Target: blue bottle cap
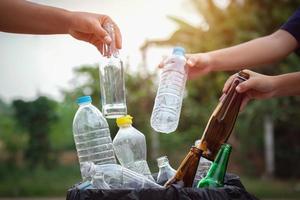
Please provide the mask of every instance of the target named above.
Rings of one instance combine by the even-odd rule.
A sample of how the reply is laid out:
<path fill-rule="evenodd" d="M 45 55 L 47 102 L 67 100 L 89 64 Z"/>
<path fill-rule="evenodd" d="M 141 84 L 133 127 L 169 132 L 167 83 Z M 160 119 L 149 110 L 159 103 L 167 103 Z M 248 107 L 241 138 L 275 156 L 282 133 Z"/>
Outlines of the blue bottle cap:
<path fill-rule="evenodd" d="M 171 54 L 180 55 L 184 55 L 185 53 L 185 49 L 182 47 L 178 47 L 180 46 L 173 48 L 173 53 Z"/>
<path fill-rule="evenodd" d="M 77 102 L 76 100 L 77 104 L 86 103 L 92 102 L 92 100 L 91 96 L 84 96 L 77 98 Z"/>

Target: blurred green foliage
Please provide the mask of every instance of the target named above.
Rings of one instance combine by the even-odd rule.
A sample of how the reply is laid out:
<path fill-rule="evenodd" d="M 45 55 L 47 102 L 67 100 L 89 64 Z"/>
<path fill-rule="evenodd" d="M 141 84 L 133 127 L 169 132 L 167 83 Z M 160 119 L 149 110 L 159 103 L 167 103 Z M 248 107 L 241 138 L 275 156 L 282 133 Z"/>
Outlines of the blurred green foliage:
<path fill-rule="evenodd" d="M 80 176 L 72 132 L 72 121 L 77 108 L 75 101 L 77 97 L 84 95 L 91 95 L 95 106 L 101 107 L 98 65 L 79 66 L 74 70 L 73 89 L 62 91 L 65 97 L 60 103 L 45 97 L 40 97 L 33 101 L 16 100 L 11 105 L 0 100 L 0 195 L 13 196 L 64 195 L 63 191 L 79 180 Z M 228 170 L 243 175 L 258 177 L 262 176 L 264 172 L 263 133 L 263 122 L 265 114 L 269 114 L 275 122 L 275 145 L 276 177 L 293 178 L 292 183 L 260 181 L 245 178 L 245 185 L 249 185 L 250 191 L 262 197 L 278 197 L 284 194 L 295 197 L 300 195 L 294 189 L 288 190 L 300 176 L 299 168 L 300 144 L 300 123 L 300 97 L 287 97 L 263 101 L 251 102 L 243 112 L 239 115 L 234 132 L 231 136 L 230 141 L 234 148 Z M 157 134 L 150 128 L 150 118 L 157 87 L 156 81 L 158 73 L 150 73 L 143 62 L 136 73 L 128 72 L 125 77 L 128 112 L 134 117 L 134 126 L 146 135 L 148 154 L 148 159 L 153 173 L 157 171 L 155 159 L 163 154 L 168 156 L 172 166 L 176 168 L 196 139 L 200 138 L 207 122 L 220 97 L 223 84 L 232 72 L 223 72 L 213 73 L 188 82 L 178 129 L 174 134 Z M 204 52 L 229 46 L 271 33 L 280 27 L 300 4 L 300 0 L 279 0 L 275 1 L 267 0 L 232 0 L 226 9 L 222 9 L 216 6 L 212 0 L 187 0 L 186 3 L 192 3 L 200 17 L 204 17 L 208 27 L 196 27 L 176 17 L 168 17 L 178 25 L 178 29 L 166 40 L 147 41 L 141 48 L 143 52 L 152 46 L 169 46 L 182 45 L 190 52 Z M 273 74 L 286 73 L 299 70 L 300 63 L 297 55 L 293 54 L 286 59 L 278 63 L 255 70 L 267 74 Z M 112 137 L 116 134 L 118 129 L 114 120 L 108 120 Z M 56 166 L 52 169 L 44 169 L 41 165 L 34 169 L 26 165 L 28 162 L 32 167 L 37 163 L 46 166 Z M 263 189 L 270 185 L 271 190 Z M 275 187 L 277 193 L 272 194 Z"/>

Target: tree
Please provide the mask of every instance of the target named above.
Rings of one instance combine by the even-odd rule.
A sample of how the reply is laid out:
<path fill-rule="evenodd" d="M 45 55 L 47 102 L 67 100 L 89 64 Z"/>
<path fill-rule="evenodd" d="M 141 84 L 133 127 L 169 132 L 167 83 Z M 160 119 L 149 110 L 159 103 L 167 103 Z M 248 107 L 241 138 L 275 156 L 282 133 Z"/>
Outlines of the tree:
<path fill-rule="evenodd" d="M 28 132 L 29 136 L 29 142 L 27 150 L 26 148 L 25 156 L 29 162 L 30 167 L 34 167 L 41 164 L 47 167 L 51 166 L 53 157 L 51 157 L 51 147 L 49 137 L 49 133 L 52 125 L 57 119 L 55 108 L 56 106 L 56 102 L 46 97 L 42 96 L 33 101 L 26 102 L 22 100 L 17 100 L 13 101 L 13 106 L 15 110 L 15 117 L 18 123 L 22 129 Z"/>

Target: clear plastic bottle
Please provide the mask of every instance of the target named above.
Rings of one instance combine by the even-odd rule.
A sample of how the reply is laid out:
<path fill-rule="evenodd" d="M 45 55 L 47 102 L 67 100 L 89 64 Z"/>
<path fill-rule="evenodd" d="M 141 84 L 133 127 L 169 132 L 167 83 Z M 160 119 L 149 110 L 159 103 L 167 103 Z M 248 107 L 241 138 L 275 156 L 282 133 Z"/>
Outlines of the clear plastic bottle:
<path fill-rule="evenodd" d="M 80 165 L 84 162 L 91 161 L 98 164 L 111 163 L 116 163 L 116 160 L 114 154 L 112 142 L 109 129 L 108 124 L 106 120 L 101 113 L 96 107 L 91 104 L 92 100 L 90 96 L 84 96 L 77 99 L 77 101 L 79 108 L 76 113 L 73 122 L 73 134 L 78 156 Z M 85 181 L 85 177 L 82 177 Z"/>
<path fill-rule="evenodd" d="M 200 180 L 204 178 L 209 170 L 209 169 L 212 164 L 212 162 L 203 157 L 201 157 L 199 162 L 197 170 L 193 183 L 193 187 L 196 187 L 199 181 Z M 196 140 L 195 142 L 195 146 L 198 146 L 200 144 L 200 140 Z"/>
<path fill-rule="evenodd" d="M 99 65 L 100 83 L 101 92 L 102 108 L 103 115 L 107 118 L 117 118 L 123 116 L 127 114 L 127 110 L 125 92 L 125 87 L 124 74 L 123 63 L 119 56 L 119 53 L 115 46 L 114 29 L 113 24 L 106 24 L 104 28 L 105 28 L 110 35 L 112 41 L 110 45 L 106 47 L 107 49 L 104 57 L 102 57 Z"/>
<path fill-rule="evenodd" d="M 104 172 L 102 171 L 97 171 L 92 178 L 92 179 L 91 183 L 94 188 L 99 189 L 110 189 L 110 186 L 105 182 L 104 177 Z"/>
<path fill-rule="evenodd" d="M 112 164 L 96 165 L 94 163 L 90 162 L 85 162 L 83 165 L 82 172 L 85 176 L 91 178 L 89 179 L 93 179 L 93 176 L 99 172 L 104 174 L 104 181 L 108 184 L 111 189 L 131 189 L 152 188 L 164 188 L 153 181 L 151 180 L 150 180 L 144 176 L 131 170 L 116 164 Z"/>
<path fill-rule="evenodd" d="M 152 176 L 146 160 L 146 143 L 145 136 L 139 131 L 132 126 L 132 117 L 128 114 L 127 116 L 119 118 L 116 120 L 118 127 L 119 125 L 119 130 L 113 141 L 113 146 L 117 157 L 121 165 L 129 169 L 138 173 L 142 174 L 151 180 L 155 181 Z"/>
<path fill-rule="evenodd" d="M 163 185 L 171 178 L 176 174 L 176 170 L 171 167 L 168 160 L 167 156 L 164 156 L 157 158 L 158 168 L 159 166 L 159 171 L 157 176 L 157 180 L 156 182 L 161 185 Z"/>
<path fill-rule="evenodd" d="M 187 78 L 187 69 L 185 66 L 186 60 L 184 55 L 185 51 L 182 47 L 177 47 L 173 49 L 173 55 L 166 60 L 166 64 L 161 75 L 158 89 L 151 117 L 151 125 L 154 130 L 158 132 L 166 133 L 170 133 L 175 131 L 178 125 L 181 110 L 184 91 Z"/>

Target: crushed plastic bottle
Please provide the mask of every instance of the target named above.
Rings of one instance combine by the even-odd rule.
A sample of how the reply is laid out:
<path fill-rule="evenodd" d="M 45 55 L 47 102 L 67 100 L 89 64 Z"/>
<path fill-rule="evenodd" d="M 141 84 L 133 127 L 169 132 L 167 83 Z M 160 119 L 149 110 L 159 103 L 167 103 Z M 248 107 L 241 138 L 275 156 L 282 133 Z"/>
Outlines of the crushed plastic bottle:
<path fill-rule="evenodd" d="M 163 156 L 156 159 L 158 164 L 159 170 L 156 182 L 161 185 L 163 185 L 171 178 L 175 175 L 176 171 L 176 170 L 171 167 L 168 160 L 167 156 Z"/>
<path fill-rule="evenodd" d="M 110 186 L 106 183 L 104 179 L 104 175 L 103 171 L 97 171 L 93 177 L 92 176 L 92 180 L 91 183 L 94 188 L 99 189 L 110 189 Z"/>
<path fill-rule="evenodd" d="M 122 166 L 127 168 L 138 173 L 142 174 L 151 180 L 154 181 L 152 176 L 148 165 L 146 159 L 146 143 L 145 136 L 139 131 L 132 126 L 132 118 L 129 114 L 127 116 L 119 118 L 116 120 L 118 127 L 119 125 L 119 130 L 113 141 L 113 146 L 117 157 L 119 161 Z"/>
<path fill-rule="evenodd" d="M 104 176 L 104 181 L 108 184 L 111 189 L 131 189 L 152 188 L 164 188 L 153 181 L 152 181 L 140 174 L 121 166 L 121 165 L 114 164 L 110 164 L 96 165 L 94 163 L 90 162 L 85 162 L 84 164 L 83 162 L 82 173 L 87 177 L 92 178 L 95 174 L 99 172 L 103 172 Z"/>
<path fill-rule="evenodd" d="M 166 60 L 166 64 L 161 75 L 158 89 L 151 117 L 151 126 L 155 131 L 165 133 L 169 133 L 174 132 L 177 128 L 181 111 L 182 103 L 187 77 L 187 69 L 185 66 L 186 60 L 184 55 L 185 51 L 182 47 L 177 47 L 173 49 L 173 55 Z"/>

